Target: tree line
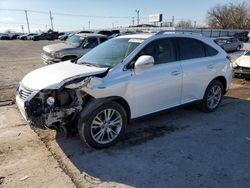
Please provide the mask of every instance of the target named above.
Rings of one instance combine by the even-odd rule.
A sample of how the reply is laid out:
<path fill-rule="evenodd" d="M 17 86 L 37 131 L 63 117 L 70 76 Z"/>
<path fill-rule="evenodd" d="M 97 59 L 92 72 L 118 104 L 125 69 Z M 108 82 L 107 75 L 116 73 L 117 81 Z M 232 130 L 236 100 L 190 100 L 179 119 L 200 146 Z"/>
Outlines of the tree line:
<path fill-rule="evenodd" d="M 243 3 L 234 3 L 222 4 L 224 5 L 219 4 L 213 7 L 207 11 L 206 19 L 207 23 L 207 27 L 217 29 L 250 29 L 250 4 L 246 2 L 241 2 Z M 188 28 L 193 28 L 194 26 L 190 20 L 183 20 L 176 24 L 177 27 Z"/>

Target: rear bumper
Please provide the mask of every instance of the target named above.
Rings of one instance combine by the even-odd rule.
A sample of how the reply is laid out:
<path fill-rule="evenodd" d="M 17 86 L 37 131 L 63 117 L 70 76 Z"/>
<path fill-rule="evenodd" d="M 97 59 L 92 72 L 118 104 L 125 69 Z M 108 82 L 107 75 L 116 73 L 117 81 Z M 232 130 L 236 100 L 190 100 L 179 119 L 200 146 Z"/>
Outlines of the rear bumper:
<path fill-rule="evenodd" d="M 61 59 L 57 59 L 50 57 L 43 53 L 41 53 L 41 57 L 42 61 L 46 64 L 50 64 L 57 63 L 61 61 Z"/>

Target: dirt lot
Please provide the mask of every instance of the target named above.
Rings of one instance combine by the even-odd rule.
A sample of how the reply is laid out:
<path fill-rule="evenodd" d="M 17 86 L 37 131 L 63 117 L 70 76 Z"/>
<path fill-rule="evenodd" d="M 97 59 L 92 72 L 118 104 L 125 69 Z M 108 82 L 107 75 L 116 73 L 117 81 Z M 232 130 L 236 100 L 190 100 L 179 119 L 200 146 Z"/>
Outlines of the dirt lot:
<path fill-rule="evenodd" d="M 0 187 L 106 187 L 191 187 L 250 187 L 250 81 L 234 79 L 231 89 L 216 112 L 209 114 L 201 113 L 194 107 L 180 109 L 170 112 L 162 112 L 152 116 L 134 121 L 129 126 L 125 138 L 117 145 L 109 149 L 97 151 L 87 147 L 77 136 L 64 137 L 52 130 L 35 129 L 35 133 L 22 119 L 15 105 L 0 107 Z M 16 85 L 27 72 L 43 65 L 40 59 L 41 50 L 43 45 L 54 42 L 42 41 L 37 42 L 29 41 L 0 41 L 0 100 L 14 99 Z M 234 58 L 238 57 L 242 52 L 230 54 Z M 244 47 L 250 49 L 250 44 Z"/>

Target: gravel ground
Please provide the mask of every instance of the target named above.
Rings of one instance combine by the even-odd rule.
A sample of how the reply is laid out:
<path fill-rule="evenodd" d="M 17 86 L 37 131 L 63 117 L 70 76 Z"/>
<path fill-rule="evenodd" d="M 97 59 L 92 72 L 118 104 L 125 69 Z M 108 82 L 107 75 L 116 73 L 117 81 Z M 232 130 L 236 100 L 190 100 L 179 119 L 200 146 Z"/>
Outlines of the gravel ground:
<path fill-rule="evenodd" d="M 62 137 L 57 131 L 49 130 L 35 129 L 36 134 L 22 119 L 15 106 L 0 107 L 0 187 L 121 187 L 229 187 L 250 187 L 250 95 L 250 81 L 234 79 L 231 89 L 216 112 L 208 114 L 199 112 L 195 107 L 182 108 L 171 112 L 163 112 L 144 118 L 135 120 L 129 125 L 125 138 L 116 146 L 103 150 L 93 150 L 80 141 L 79 136 Z M 54 42 L 42 41 L 37 42 L 29 41 L 0 41 L 0 78 L 0 100 L 13 99 L 15 87 L 24 75 L 31 70 L 43 66 L 40 57 L 42 46 Z M 230 54 L 235 60 L 243 51 Z M 250 49 L 250 45 L 245 45 L 245 49 Z"/>

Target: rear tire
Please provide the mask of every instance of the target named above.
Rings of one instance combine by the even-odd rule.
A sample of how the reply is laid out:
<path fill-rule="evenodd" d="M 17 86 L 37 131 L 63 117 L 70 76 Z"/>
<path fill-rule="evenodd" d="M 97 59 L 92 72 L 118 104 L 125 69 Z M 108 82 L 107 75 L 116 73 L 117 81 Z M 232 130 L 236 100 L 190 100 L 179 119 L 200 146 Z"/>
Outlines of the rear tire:
<path fill-rule="evenodd" d="M 202 101 L 199 107 L 201 111 L 206 112 L 212 112 L 216 110 L 219 106 L 221 102 L 224 93 L 224 89 L 223 86 L 221 82 L 217 80 L 213 80 L 208 86 L 205 93 Z"/>
<path fill-rule="evenodd" d="M 117 143 L 125 132 L 127 124 L 127 116 L 125 111 L 123 107 L 119 104 L 113 101 L 105 103 L 91 112 L 88 113 L 87 117 L 84 117 L 84 114 L 81 114 L 79 119 L 78 126 L 78 131 L 80 138 L 84 141 L 90 146 L 97 149 L 107 148 Z"/>

